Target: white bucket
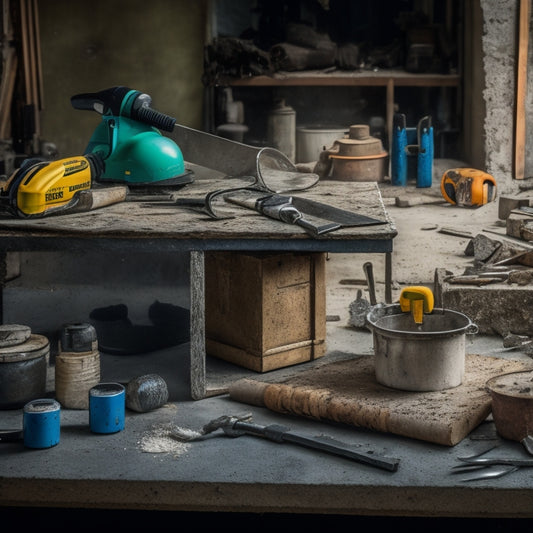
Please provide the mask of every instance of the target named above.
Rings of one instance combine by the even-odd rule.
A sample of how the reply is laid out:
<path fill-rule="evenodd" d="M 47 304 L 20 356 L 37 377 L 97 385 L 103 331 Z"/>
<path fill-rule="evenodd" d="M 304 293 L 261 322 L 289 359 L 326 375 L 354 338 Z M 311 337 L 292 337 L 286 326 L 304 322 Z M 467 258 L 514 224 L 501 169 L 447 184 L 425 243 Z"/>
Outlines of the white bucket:
<path fill-rule="evenodd" d="M 296 133 L 296 163 L 306 163 L 318 161 L 320 153 L 324 150 L 331 148 L 334 142 L 338 139 L 343 138 L 348 131 L 349 127 L 344 128 L 304 127 L 298 127 Z"/>

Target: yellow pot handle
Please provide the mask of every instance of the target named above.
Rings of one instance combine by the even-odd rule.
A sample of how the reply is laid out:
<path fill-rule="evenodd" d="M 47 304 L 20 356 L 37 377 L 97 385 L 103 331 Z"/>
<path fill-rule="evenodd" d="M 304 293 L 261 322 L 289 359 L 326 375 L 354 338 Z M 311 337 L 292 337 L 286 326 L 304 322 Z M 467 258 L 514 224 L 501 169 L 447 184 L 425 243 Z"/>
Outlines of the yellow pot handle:
<path fill-rule="evenodd" d="M 432 313 L 434 306 L 434 299 L 433 292 L 428 288 L 424 286 L 411 286 L 403 289 L 400 295 L 400 307 L 402 312 L 411 312 L 416 324 L 423 324 L 423 313 Z"/>

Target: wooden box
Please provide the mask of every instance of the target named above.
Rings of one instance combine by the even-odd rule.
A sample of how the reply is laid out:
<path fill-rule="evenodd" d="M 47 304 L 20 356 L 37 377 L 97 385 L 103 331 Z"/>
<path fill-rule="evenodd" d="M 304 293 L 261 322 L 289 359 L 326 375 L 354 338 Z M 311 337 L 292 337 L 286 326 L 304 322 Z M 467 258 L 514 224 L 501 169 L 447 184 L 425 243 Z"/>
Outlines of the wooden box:
<path fill-rule="evenodd" d="M 206 350 L 208 354 L 258 372 L 264 372 L 312 360 L 323 356 L 326 350 L 325 253 L 283 253 L 205 252 L 205 308 Z"/>

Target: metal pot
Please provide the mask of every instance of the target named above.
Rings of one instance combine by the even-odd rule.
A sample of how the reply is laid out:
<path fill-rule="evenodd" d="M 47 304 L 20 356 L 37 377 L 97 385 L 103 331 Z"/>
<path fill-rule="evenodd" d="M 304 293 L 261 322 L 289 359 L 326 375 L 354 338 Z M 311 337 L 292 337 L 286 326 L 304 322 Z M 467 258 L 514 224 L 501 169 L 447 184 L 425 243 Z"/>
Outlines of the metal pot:
<path fill-rule="evenodd" d="M 0 409 L 14 409 L 22 407 L 29 401 L 42 397 L 46 392 L 47 371 L 49 360 L 49 342 L 46 337 L 32 334 L 25 343 L 0 348 Z"/>
<path fill-rule="evenodd" d="M 476 334 L 479 328 L 465 315 L 456 311 L 435 308 L 432 313 L 425 314 L 423 324 L 416 324 L 411 314 L 402 312 L 398 303 L 390 306 L 376 306 L 367 316 L 367 322 L 373 334 L 375 371 L 376 378 L 379 383 L 392 388 L 410 391 L 438 391 L 458 386 L 463 382 L 465 366 L 465 334 Z"/>
<path fill-rule="evenodd" d="M 491 397 L 492 413 L 496 429 L 499 435 L 509 440 L 521 441 L 529 435 L 533 435 L 533 371 L 530 370 L 499 375 L 487 381 L 486 387 Z"/>
<path fill-rule="evenodd" d="M 351 125 L 348 138 L 338 139 L 329 151 L 329 156 L 332 161 L 332 169 L 330 179 L 345 181 L 383 181 L 388 167 L 388 154 L 383 148 L 381 140 L 370 136 L 368 125 Z"/>

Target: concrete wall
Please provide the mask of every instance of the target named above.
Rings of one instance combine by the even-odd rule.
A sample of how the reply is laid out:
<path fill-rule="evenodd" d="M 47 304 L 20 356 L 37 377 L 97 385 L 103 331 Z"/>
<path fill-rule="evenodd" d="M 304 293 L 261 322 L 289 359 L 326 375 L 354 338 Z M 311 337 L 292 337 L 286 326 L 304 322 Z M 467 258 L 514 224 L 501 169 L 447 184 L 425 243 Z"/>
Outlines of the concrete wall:
<path fill-rule="evenodd" d="M 203 100 L 203 86 L 201 82 L 207 13 L 207 0 L 90 0 L 40 0 L 39 10 L 44 92 L 44 109 L 41 116 L 42 138 L 56 144 L 62 158 L 83 153 L 94 129 L 102 120 L 96 112 L 74 110 L 69 102 L 72 95 L 122 85 L 151 94 L 154 109 L 176 117 L 179 123 L 197 128 L 202 126 Z M 74 253 L 64 252 L 20 253 L 21 277 L 3 291 L 4 322 L 28 324 L 33 330 L 52 337 L 64 323 L 87 322 L 91 310 L 97 307 L 126 304 L 133 323 L 148 323 L 148 308 L 155 301 L 189 307 L 189 255 L 185 252 L 164 254 Z"/>
<path fill-rule="evenodd" d="M 482 15 L 482 62 L 485 85 L 480 96 L 484 99 L 486 110 L 483 125 L 486 170 L 496 178 L 500 193 L 515 193 L 523 181 L 514 179 L 513 174 L 514 148 L 514 107 L 516 92 L 516 74 L 518 19 L 518 0 L 482 0 L 480 4 Z M 528 93 L 526 115 L 527 124 L 526 147 L 526 178 L 533 175 L 533 73 L 531 68 L 528 68 Z"/>
<path fill-rule="evenodd" d="M 44 109 L 42 113 L 42 139 L 55 143 L 63 157 L 80 153 L 84 150 L 92 132 L 101 120 L 96 112 L 73 110 L 69 98 L 76 93 L 96 91 L 117 85 L 123 85 L 151 94 L 154 108 L 177 118 L 179 123 L 196 128 L 202 127 L 203 87 L 201 82 L 207 11 L 207 0 L 152 0 L 148 2 L 141 0 L 55 0 L 39 2 L 39 8 L 44 94 Z"/>

